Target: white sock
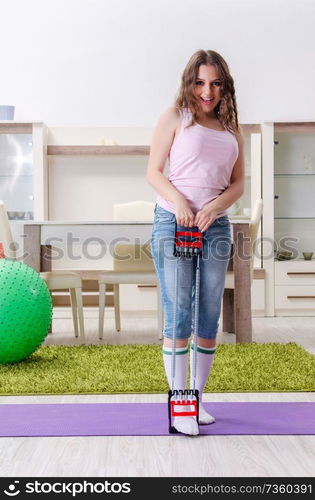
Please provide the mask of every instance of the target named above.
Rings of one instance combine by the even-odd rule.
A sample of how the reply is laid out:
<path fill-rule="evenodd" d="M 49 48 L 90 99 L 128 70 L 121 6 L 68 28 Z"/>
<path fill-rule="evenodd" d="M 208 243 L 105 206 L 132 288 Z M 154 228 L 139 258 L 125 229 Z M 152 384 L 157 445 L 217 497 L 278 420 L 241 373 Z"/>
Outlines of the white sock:
<path fill-rule="evenodd" d="M 208 413 L 203 406 L 202 401 L 203 391 L 207 381 L 213 362 L 216 348 L 208 348 L 197 345 L 197 363 L 196 380 L 195 389 L 198 389 L 199 393 L 199 424 L 209 424 L 215 422 L 215 418 Z M 190 387 L 193 388 L 193 355 L 194 345 L 195 344 L 191 343 L 190 360 Z"/>
<path fill-rule="evenodd" d="M 174 390 L 185 390 L 187 385 L 188 357 L 188 347 L 175 348 L 176 360 L 174 386 Z M 174 417 L 173 422 L 173 426 L 180 432 L 184 434 L 195 435 L 199 434 L 199 429 L 195 417 L 185 416 Z M 163 346 L 163 359 L 166 374 L 170 389 L 172 387 L 172 348 L 170 347 Z"/>

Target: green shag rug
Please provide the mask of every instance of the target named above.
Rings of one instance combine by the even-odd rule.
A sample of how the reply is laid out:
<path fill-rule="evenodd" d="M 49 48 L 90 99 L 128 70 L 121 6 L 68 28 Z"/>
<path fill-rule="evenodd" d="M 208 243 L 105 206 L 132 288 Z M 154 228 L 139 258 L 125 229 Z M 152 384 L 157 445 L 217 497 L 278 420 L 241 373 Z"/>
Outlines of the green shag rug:
<path fill-rule="evenodd" d="M 168 389 L 163 363 L 161 345 L 84 345 L 82 346 L 43 346 L 24 361 L 14 364 L 0 366 L 0 395 L 69 394 L 149 393 L 166 393 Z M 261 344 L 251 343 L 249 344 L 225 344 L 217 345 L 215 359 L 205 392 L 270 392 L 315 391 L 315 356 L 309 353 L 295 343 L 280 344 L 276 343 Z"/>

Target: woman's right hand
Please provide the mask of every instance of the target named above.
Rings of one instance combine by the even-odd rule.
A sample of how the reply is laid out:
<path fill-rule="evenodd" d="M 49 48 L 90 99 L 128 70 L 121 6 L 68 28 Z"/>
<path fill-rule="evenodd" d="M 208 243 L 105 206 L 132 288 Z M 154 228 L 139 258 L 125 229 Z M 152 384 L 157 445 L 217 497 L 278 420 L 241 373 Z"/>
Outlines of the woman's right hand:
<path fill-rule="evenodd" d="M 187 200 L 183 197 L 178 199 L 179 200 L 175 202 L 175 213 L 177 224 L 180 225 L 187 227 L 191 227 L 195 225 L 194 223 L 195 221 L 195 216 L 191 209 Z"/>

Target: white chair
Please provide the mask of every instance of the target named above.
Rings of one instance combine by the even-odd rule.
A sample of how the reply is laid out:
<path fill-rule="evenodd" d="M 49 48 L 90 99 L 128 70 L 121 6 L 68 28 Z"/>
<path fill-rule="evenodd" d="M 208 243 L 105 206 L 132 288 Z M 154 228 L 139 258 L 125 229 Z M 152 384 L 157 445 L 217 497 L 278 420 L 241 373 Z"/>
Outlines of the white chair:
<path fill-rule="evenodd" d="M 139 201 L 134 201 L 132 202 L 117 204 L 113 204 L 113 216 L 114 220 L 135 221 L 135 220 L 142 221 L 153 221 L 154 215 L 155 202 Z"/>
<path fill-rule="evenodd" d="M 138 284 L 157 285 L 158 330 L 160 339 L 162 338 L 163 316 L 160 298 L 160 288 L 150 250 L 149 245 L 117 244 L 115 247 L 115 253 L 113 261 L 113 269 L 104 271 L 100 277 L 99 282 L 99 339 L 103 338 L 106 289 L 106 285 L 113 284 L 114 292 L 115 326 L 117 331 L 120 331 L 120 311 L 119 288 L 119 284 Z M 127 221 L 136 220 L 148 221 L 153 220 L 155 203 L 142 201 L 136 201 L 128 203 L 114 205 L 114 219 Z"/>
<path fill-rule="evenodd" d="M 85 338 L 84 329 L 83 309 L 82 298 L 82 282 L 81 278 L 77 273 L 68 271 L 52 271 L 50 272 L 41 272 L 40 275 L 45 281 L 49 290 L 62 290 L 69 289 L 72 312 L 75 337 L 78 337 L 80 332 L 80 339 L 83 343 Z M 0 200 L 0 240 L 2 244 L 4 256 L 10 259 L 16 260 L 16 250 L 14 244 L 10 225 L 4 203 Z"/>
<path fill-rule="evenodd" d="M 263 203 L 262 199 L 257 199 L 254 205 L 251 218 L 249 227 L 250 245 L 250 265 L 251 285 L 252 285 L 254 273 L 253 268 L 254 258 L 255 252 L 257 245 L 257 235 L 261 220 L 263 208 Z M 223 329 L 225 332 L 225 323 L 229 325 L 227 328 L 229 332 L 233 333 L 234 329 L 234 323 L 233 319 L 234 315 L 234 290 L 235 286 L 234 277 L 234 271 L 227 271 L 226 275 L 225 284 L 225 289 L 231 290 L 230 302 L 232 309 L 232 317 L 228 317 L 223 313 L 223 323 L 224 321 Z"/>

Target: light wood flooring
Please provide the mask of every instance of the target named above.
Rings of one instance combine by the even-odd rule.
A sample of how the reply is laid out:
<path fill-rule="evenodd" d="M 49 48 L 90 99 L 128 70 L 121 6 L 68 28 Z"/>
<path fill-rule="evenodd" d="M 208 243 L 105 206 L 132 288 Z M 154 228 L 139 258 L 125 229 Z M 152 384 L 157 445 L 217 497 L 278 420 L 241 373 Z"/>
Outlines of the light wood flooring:
<path fill-rule="evenodd" d="M 193 437 L 175 436 L 157 437 L 106 437 L 97 437 L 0 438 L 0 477 L 34 476 L 39 477 L 116 477 L 232 477 L 313 477 L 315 469 L 315 436 L 223 436 Z M 253 341 L 258 342 L 296 342 L 315 355 L 315 317 L 257 318 L 253 319 Z M 122 313 L 122 332 L 114 332 L 113 310 L 108 310 L 106 318 L 106 328 L 103 343 L 161 343 L 156 333 L 156 320 L 152 313 Z M 0 404 L 30 403 L 117 402 L 157 402 L 166 401 L 166 394 L 148 395 L 129 395 L 41 396 L 0 397 Z M 315 393 L 297 393 L 222 393 L 206 394 L 205 401 L 306 401 L 315 402 Z M 56 310 L 54 314 L 53 334 L 47 337 L 45 344 L 75 344 L 79 342 L 73 338 L 71 318 L 65 318 L 65 310 Z M 97 338 L 97 312 L 90 308 L 85 313 L 87 343 L 100 343 Z M 234 343 L 235 339 L 233 335 L 219 332 L 216 343 Z"/>

